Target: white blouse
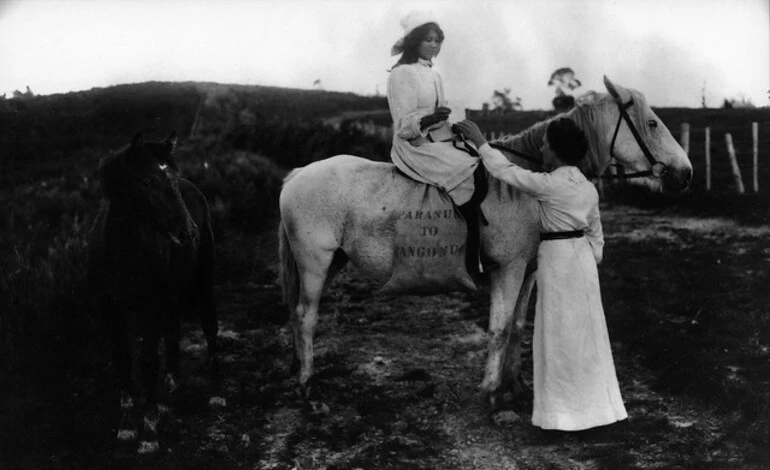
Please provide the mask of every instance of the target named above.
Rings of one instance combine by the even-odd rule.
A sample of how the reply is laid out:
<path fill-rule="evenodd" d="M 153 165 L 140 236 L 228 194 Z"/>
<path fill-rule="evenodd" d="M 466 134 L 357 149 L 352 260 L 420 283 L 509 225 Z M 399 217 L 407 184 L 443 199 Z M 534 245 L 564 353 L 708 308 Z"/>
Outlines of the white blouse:
<path fill-rule="evenodd" d="M 542 231 L 549 232 L 583 230 L 593 251 L 597 263 L 602 261 L 604 242 L 598 203 L 599 199 L 597 190 L 576 166 L 562 166 L 549 173 L 534 172 L 512 164 L 501 152 L 484 143 L 478 151 L 486 167 L 493 176 L 536 198 L 539 202 L 539 218 Z"/>
<path fill-rule="evenodd" d="M 388 85 L 388 94 L 390 110 L 394 123 L 394 129 L 397 136 L 405 140 L 411 140 L 426 136 L 430 129 L 420 130 L 420 119 L 425 116 L 434 112 L 437 106 L 445 106 L 445 101 L 442 77 L 431 65 L 430 61 L 419 59 L 417 63 L 399 65 L 391 70 Z"/>
<path fill-rule="evenodd" d="M 451 142 L 443 142 L 441 137 L 436 143 L 427 138 L 429 131 L 434 136 L 451 135 L 449 120 L 442 121 L 422 130 L 420 128 L 421 117 L 434 113 L 436 106 L 446 106 L 441 75 L 432 67 L 430 61 L 420 59 L 417 63 L 399 65 L 393 68 L 388 79 L 388 101 L 393 121 L 394 129 L 391 152 L 391 159 L 402 172 L 412 179 L 437 186 L 449 192 L 462 188 L 452 196 L 457 204 L 464 203 L 472 190 L 472 176 L 475 169 L 480 163 L 478 159 L 454 147 Z"/>

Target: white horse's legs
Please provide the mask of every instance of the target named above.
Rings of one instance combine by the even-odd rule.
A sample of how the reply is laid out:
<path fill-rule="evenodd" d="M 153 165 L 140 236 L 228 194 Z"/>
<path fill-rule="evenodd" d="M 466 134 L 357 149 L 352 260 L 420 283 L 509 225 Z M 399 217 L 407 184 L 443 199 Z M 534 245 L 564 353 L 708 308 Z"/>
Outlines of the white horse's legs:
<path fill-rule="evenodd" d="M 328 270 L 333 258 L 333 252 L 322 252 L 321 255 L 317 253 L 308 260 L 298 261 L 299 275 L 299 293 L 298 302 L 291 319 L 296 356 L 299 361 L 299 386 L 306 397 L 309 393 L 309 381 L 313 374 L 313 337 L 318 318 L 318 309 Z"/>
<path fill-rule="evenodd" d="M 521 344 L 524 337 L 524 331 L 526 324 L 528 307 L 530 302 L 531 294 L 536 278 L 535 271 L 531 271 L 526 274 L 519 294 L 517 303 L 514 312 L 510 339 L 509 340 L 503 380 L 504 384 L 512 383 L 514 395 L 522 392 L 521 369 L 522 365 L 521 352 Z"/>
<path fill-rule="evenodd" d="M 484 378 L 480 386 L 485 392 L 492 393 L 496 392 L 500 386 L 506 352 L 511 331 L 514 309 L 524 277 L 526 263 L 513 263 L 491 274 L 491 300 L 488 339 L 488 356 Z"/>

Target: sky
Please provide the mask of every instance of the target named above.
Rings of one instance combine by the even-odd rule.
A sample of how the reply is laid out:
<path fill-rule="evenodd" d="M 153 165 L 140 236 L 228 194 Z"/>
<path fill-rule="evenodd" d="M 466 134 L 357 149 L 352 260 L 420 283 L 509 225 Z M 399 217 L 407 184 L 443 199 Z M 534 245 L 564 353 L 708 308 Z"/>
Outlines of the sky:
<path fill-rule="evenodd" d="M 443 77 L 449 106 L 461 117 L 463 108 L 479 109 L 495 90 L 510 88 L 512 97 L 520 97 L 524 109 L 550 109 L 555 90 L 547 85 L 551 73 L 560 67 L 571 67 L 582 84 L 574 93 L 578 95 L 589 90 L 605 91 L 601 79 L 606 74 L 614 83 L 642 91 L 652 106 L 700 107 L 703 95 L 708 107 L 720 107 L 724 99 L 746 99 L 758 106 L 770 106 L 770 0 L 448 0 L 430 1 L 342 0 L 0 0 L 0 94 L 29 88 L 36 94 L 49 94 L 146 81 L 201 81 L 311 89 L 317 79 L 323 89 L 368 95 L 385 94 L 388 71 L 398 57 L 390 57 L 390 46 L 404 33 L 398 21 L 406 13 L 415 9 L 432 11 L 447 36 L 435 64 Z"/>

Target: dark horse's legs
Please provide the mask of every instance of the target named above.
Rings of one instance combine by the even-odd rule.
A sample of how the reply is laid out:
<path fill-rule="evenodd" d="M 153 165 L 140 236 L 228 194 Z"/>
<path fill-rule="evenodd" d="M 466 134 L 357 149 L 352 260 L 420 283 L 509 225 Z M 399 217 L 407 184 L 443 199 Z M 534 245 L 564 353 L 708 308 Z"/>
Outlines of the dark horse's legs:
<path fill-rule="evenodd" d="M 166 321 L 164 342 L 166 354 L 166 377 L 165 384 L 169 393 L 171 393 L 178 387 L 176 382 L 179 376 L 180 360 L 179 362 L 180 352 L 181 320 L 181 311 L 175 304 L 174 308 L 166 313 Z"/>
<path fill-rule="evenodd" d="M 113 364 L 118 376 L 121 391 L 132 395 L 131 364 L 131 349 L 129 332 L 127 327 L 126 316 L 127 312 L 123 309 L 118 307 L 111 296 L 105 295 L 99 299 L 100 307 L 103 314 L 108 336 L 111 342 L 111 348 Z"/>
<path fill-rule="evenodd" d="M 107 335 L 111 343 L 110 345 L 113 367 L 118 378 L 121 395 L 121 407 L 122 415 L 117 437 L 120 440 L 134 440 L 137 435 L 137 429 L 133 417 L 134 407 L 132 372 L 131 340 L 126 317 L 128 312 L 123 308 L 118 307 L 112 296 L 106 294 L 99 297 L 98 302 L 102 313 Z"/>
<path fill-rule="evenodd" d="M 201 326 L 207 341 L 211 379 L 218 384 L 219 376 L 219 366 L 217 357 L 218 351 L 217 340 L 218 328 L 216 308 L 213 293 L 214 240 L 210 228 L 203 228 L 195 281 L 198 295 L 197 299 L 199 311 L 201 318 Z"/>
<path fill-rule="evenodd" d="M 157 396 L 156 383 L 159 371 L 159 356 L 158 349 L 160 338 L 159 318 L 148 318 L 144 320 L 153 326 L 147 325 L 143 329 L 142 341 L 140 357 L 141 362 L 140 367 L 142 382 L 146 396 L 146 402 L 149 409 L 157 404 Z M 152 312 L 148 316 L 154 316 L 157 312 Z"/>
<path fill-rule="evenodd" d="M 202 305 L 201 317 L 202 328 L 207 342 L 210 364 L 210 372 L 213 379 L 218 379 L 219 375 L 219 367 L 217 355 L 218 353 L 217 336 L 218 332 L 218 326 L 215 308 L 212 301 Z"/>
<path fill-rule="evenodd" d="M 158 451 L 159 446 L 157 432 L 157 426 L 160 418 L 157 403 L 157 384 L 160 362 L 158 348 L 165 321 L 167 303 L 159 303 L 160 308 L 145 311 L 141 321 L 142 325 L 142 342 L 140 356 L 140 374 L 146 397 L 146 404 L 143 416 L 143 432 L 138 453 L 146 453 Z"/>

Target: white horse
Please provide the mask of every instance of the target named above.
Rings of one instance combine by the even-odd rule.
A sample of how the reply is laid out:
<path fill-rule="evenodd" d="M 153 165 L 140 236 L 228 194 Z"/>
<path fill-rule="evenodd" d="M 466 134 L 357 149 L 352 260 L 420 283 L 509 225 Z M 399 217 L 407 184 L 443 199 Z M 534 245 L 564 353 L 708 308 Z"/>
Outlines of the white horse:
<path fill-rule="evenodd" d="M 404 209 L 401 197 L 410 185 L 419 184 L 404 177 L 394 177 L 394 165 L 347 155 L 338 155 L 294 170 L 286 178 L 280 196 L 281 222 L 279 228 L 281 275 L 284 299 L 290 310 L 296 357 L 299 361 L 299 384 L 305 394 L 309 393 L 309 380 L 313 373 L 313 337 L 323 288 L 348 261 L 377 280 L 387 280 L 392 272 L 393 262 L 395 213 Z M 533 285 L 539 232 L 536 200 L 490 176 L 489 191 L 481 207 L 489 223 L 481 228 L 482 251 L 497 267 L 490 272 L 491 306 L 488 335 L 488 355 L 484 377 L 480 386 L 494 400 L 497 393 L 517 384 L 508 382 L 520 376 L 520 346 L 530 294 Z M 591 93 L 580 99 L 576 107 L 558 116 L 571 118 L 587 135 L 590 145 L 586 173 L 598 177 L 614 159 L 632 179 L 655 190 L 677 192 L 687 188 L 692 176 L 692 167 L 687 155 L 649 106 L 640 92 L 614 85 L 605 77 L 608 94 Z M 541 162 L 540 147 L 549 121 L 544 121 L 513 137 L 493 142 L 496 146 L 511 150 L 510 161 L 536 170 L 540 166 L 520 156 L 529 156 Z"/>

